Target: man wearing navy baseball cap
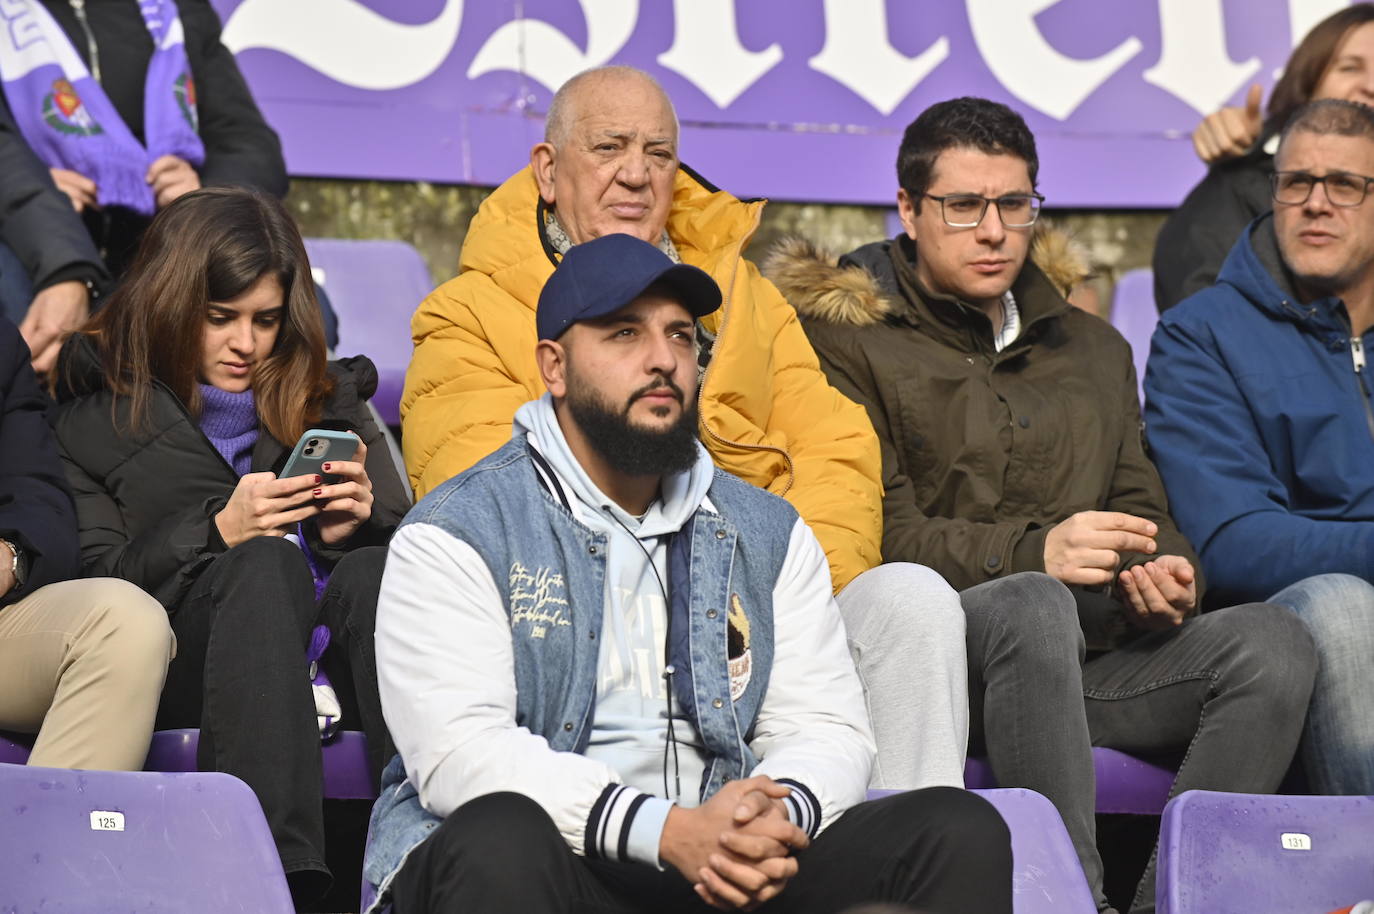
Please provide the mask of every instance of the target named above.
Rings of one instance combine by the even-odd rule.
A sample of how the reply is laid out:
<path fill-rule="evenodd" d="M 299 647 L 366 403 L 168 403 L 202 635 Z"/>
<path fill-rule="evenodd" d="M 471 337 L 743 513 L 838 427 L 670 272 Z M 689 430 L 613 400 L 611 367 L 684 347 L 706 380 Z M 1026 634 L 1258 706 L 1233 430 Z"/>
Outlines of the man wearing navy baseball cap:
<path fill-rule="evenodd" d="M 1010 836 L 996 811 L 975 795 L 942 786 L 864 802 L 875 752 L 860 683 L 850 658 L 824 552 L 789 503 L 717 468 L 696 438 L 696 319 L 720 307 L 721 291 L 708 275 L 627 234 L 612 234 L 571 248 L 538 298 L 536 362 L 547 393 L 519 408 L 509 443 L 425 496 L 393 538 L 377 614 L 377 659 L 383 706 L 400 753 L 384 774 L 364 873 L 398 914 L 457 911 L 679 911 L 753 908 L 790 912 L 829 911 L 864 902 L 900 902 L 931 912 L 1011 912 Z"/>

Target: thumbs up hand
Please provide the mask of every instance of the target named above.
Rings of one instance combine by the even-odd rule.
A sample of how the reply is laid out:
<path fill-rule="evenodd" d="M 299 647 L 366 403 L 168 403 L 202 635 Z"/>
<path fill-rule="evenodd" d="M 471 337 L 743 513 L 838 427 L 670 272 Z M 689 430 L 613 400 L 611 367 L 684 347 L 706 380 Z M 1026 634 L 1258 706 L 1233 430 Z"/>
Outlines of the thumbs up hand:
<path fill-rule="evenodd" d="M 1258 140 L 1263 122 L 1262 104 L 1263 96 L 1263 87 L 1257 83 L 1250 87 L 1244 107 L 1225 107 L 1203 119 L 1191 136 L 1196 153 L 1203 162 L 1210 165 L 1246 154 Z"/>

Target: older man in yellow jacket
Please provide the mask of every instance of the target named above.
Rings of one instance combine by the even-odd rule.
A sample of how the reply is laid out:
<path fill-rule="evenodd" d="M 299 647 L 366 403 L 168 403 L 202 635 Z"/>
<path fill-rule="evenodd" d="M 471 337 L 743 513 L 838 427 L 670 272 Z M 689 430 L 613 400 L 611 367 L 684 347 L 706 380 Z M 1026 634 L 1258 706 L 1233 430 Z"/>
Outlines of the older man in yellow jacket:
<path fill-rule="evenodd" d="M 698 325 L 700 437 L 718 466 L 791 501 L 825 549 L 880 745 L 873 786 L 909 788 L 961 782 L 968 723 L 962 612 L 957 595 L 938 575 L 918 565 L 879 565 L 882 517 L 879 444 L 865 411 L 829 385 L 791 306 L 741 253 L 760 223 L 763 201 L 744 202 L 716 188 L 679 163 L 677 118 L 663 90 L 646 74 L 626 67 L 605 67 L 575 76 L 555 96 L 546 121 L 546 139 L 531 152 L 531 163 L 493 192 L 473 219 L 461 254 L 460 274 L 427 297 L 413 317 L 414 357 L 408 370 L 402 406 L 404 456 L 418 498 L 508 441 L 515 410 L 545 393 L 534 361 L 536 305 L 540 290 L 569 246 L 619 231 L 659 245 L 670 257 L 706 270 L 724 290 L 724 306 Z M 913 667 L 923 673 L 918 684 L 910 680 Z"/>

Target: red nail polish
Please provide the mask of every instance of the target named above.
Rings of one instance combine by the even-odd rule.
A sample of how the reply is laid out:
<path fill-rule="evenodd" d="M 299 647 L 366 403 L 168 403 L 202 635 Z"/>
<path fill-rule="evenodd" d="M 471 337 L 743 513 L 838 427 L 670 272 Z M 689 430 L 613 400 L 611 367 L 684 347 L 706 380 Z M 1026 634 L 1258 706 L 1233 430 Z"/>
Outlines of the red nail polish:
<path fill-rule="evenodd" d="M 329 463 L 322 464 L 322 469 L 327 472 L 331 470 L 331 464 Z"/>
<path fill-rule="evenodd" d="M 313 495 L 319 497 L 322 493 L 322 489 L 317 488 L 313 490 Z"/>
<path fill-rule="evenodd" d="M 314 475 L 314 483 L 317 485 L 321 483 L 323 479 L 318 475 Z"/>

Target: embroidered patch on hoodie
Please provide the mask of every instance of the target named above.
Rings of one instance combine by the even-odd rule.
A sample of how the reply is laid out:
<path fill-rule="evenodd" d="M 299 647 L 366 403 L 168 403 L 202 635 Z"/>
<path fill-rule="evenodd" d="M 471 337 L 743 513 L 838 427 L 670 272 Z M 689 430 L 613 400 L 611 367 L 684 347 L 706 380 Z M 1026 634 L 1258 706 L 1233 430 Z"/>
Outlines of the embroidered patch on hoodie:
<path fill-rule="evenodd" d="M 751 676 L 750 625 L 738 594 L 732 592 L 728 614 L 728 626 L 727 641 L 731 699 L 737 702 L 748 686 Z"/>

